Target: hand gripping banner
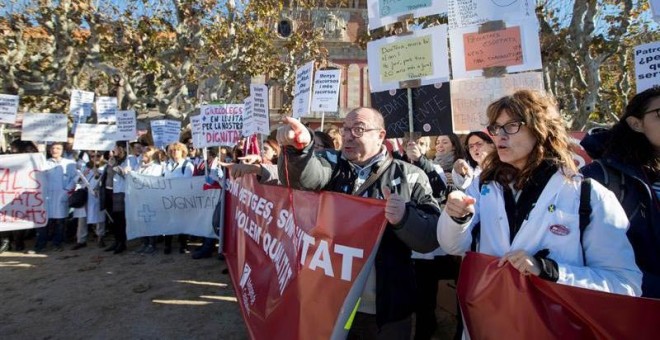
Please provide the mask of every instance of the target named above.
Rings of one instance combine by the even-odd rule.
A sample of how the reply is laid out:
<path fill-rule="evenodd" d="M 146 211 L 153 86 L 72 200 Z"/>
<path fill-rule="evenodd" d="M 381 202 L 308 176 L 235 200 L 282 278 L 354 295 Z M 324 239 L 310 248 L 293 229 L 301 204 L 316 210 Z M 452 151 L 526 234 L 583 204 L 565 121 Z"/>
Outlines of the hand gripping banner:
<path fill-rule="evenodd" d="M 324 339 L 345 337 L 351 315 L 364 286 L 369 271 L 364 268 L 371 268 L 377 245 L 386 224 L 384 213 L 385 201 L 375 200 L 328 192 L 293 191 L 291 203 L 287 187 L 259 185 L 252 176 L 244 176 L 238 180 L 228 181 L 224 235 L 226 260 L 239 304 L 250 335 L 254 339 Z"/>

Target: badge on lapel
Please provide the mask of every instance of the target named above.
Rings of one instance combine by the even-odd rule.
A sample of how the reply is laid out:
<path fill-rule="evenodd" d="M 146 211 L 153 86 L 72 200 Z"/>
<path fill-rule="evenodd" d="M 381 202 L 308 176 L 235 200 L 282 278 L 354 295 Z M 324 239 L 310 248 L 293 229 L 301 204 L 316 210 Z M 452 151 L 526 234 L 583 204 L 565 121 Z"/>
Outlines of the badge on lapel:
<path fill-rule="evenodd" d="M 564 225 L 554 224 L 549 227 L 549 231 L 556 235 L 561 236 L 565 236 L 569 234 L 570 233 L 570 229 Z"/>

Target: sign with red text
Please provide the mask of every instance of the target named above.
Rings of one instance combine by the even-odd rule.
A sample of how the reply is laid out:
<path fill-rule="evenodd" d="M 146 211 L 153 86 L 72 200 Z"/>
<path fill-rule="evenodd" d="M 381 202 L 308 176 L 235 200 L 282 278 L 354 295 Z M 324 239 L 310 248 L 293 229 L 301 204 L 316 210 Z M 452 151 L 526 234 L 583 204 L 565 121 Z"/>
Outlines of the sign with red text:
<path fill-rule="evenodd" d="M 282 186 L 265 186 L 258 184 L 253 176 L 243 176 L 238 180 L 228 181 L 225 210 L 224 233 L 226 261 L 243 316 L 252 339 L 315 339 L 346 338 L 345 326 L 362 290 L 375 256 L 376 245 L 385 227 L 384 209 L 385 201 L 369 199 L 328 192 L 291 191 Z"/>
<path fill-rule="evenodd" d="M 16 230 L 43 227 L 47 222 L 45 198 L 42 192 L 44 183 L 40 171 L 45 161 L 43 154 L 20 154 L 0 155 L 0 231 Z"/>
<path fill-rule="evenodd" d="M 216 105 L 202 105 L 200 109 L 201 113 L 203 136 L 201 143 L 204 147 L 219 146 L 226 146 L 233 147 L 239 140 L 242 133 L 243 125 L 243 118 L 244 104 L 218 104 Z"/>

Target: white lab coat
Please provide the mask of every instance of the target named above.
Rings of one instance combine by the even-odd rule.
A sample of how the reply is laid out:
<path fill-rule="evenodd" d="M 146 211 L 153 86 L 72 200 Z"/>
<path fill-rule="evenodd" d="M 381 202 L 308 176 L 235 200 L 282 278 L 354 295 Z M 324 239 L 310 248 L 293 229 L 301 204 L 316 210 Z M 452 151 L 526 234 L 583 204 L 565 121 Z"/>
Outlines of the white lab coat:
<path fill-rule="evenodd" d="M 629 223 L 624 211 L 613 194 L 597 182 L 592 180 L 591 202 L 592 212 L 591 221 L 585 229 L 581 245 L 579 228 L 580 176 L 571 181 L 557 171 L 550 179 L 532 210 L 511 243 L 502 187 L 498 184 L 491 183 L 482 185 L 481 193 L 476 180 L 466 193 L 476 199 L 474 216 L 464 224 L 458 224 L 444 211 L 438 222 L 437 236 L 441 247 L 450 254 L 463 255 L 470 247 L 472 240 L 471 230 L 477 222 L 481 222 L 479 252 L 499 257 L 510 251 L 523 250 L 532 256 L 546 247 L 550 252 L 548 257 L 557 262 L 559 274 L 558 283 L 607 292 L 636 296 L 641 295 L 641 281 L 642 275 L 635 263 L 633 250 L 626 236 Z M 583 261 L 582 246 L 584 247 L 586 266 Z"/>
<path fill-rule="evenodd" d="M 168 162 L 165 168 L 164 175 L 165 178 L 177 178 L 192 177 L 194 172 L 194 164 L 190 160 L 186 159 L 181 162 L 181 164 L 177 163 L 172 160 Z"/>
<path fill-rule="evenodd" d="M 44 188 L 46 200 L 47 214 L 49 219 L 59 219 L 66 218 L 69 212 L 68 201 L 68 191 L 75 189 L 76 168 L 76 164 L 73 160 L 62 158 L 58 161 L 51 158 L 46 161 L 46 165 L 44 169 Z"/>

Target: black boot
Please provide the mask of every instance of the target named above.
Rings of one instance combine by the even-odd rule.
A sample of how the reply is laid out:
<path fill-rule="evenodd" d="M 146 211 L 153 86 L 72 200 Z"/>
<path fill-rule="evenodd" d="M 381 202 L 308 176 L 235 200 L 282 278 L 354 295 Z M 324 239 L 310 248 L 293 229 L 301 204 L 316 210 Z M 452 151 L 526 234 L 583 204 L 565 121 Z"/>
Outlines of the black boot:
<path fill-rule="evenodd" d="M 108 252 L 113 251 L 115 251 L 118 246 L 118 243 L 116 242 L 114 243 L 110 246 L 104 249 L 104 251 Z"/>
<path fill-rule="evenodd" d="M 114 254 L 118 254 L 121 253 L 126 250 L 126 243 L 124 242 L 120 242 L 122 243 L 118 243 L 117 247 L 114 250 Z"/>

